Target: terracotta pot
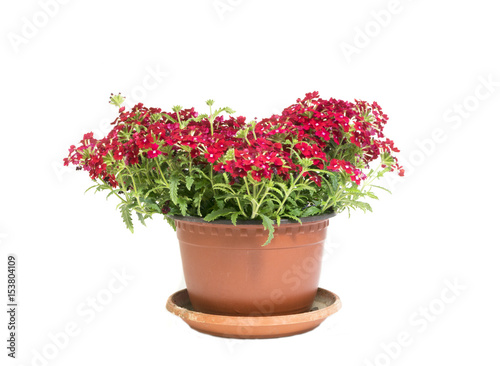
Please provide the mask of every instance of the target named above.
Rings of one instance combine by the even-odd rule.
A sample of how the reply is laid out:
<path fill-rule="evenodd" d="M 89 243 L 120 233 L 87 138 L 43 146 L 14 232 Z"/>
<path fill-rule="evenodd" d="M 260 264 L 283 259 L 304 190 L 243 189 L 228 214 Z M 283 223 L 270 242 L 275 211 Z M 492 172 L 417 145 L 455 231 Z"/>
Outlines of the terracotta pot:
<path fill-rule="evenodd" d="M 195 311 L 214 314 L 255 316 L 296 314 L 310 310 L 318 289 L 321 261 L 330 215 L 304 219 L 301 224 L 284 220 L 279 227 L 275 226 L 274 240 L 266 246 L 261 245 L 266 241 L 268 233 L 261 224 L 253 222 L 245 222 L 236 226 L 224 220 L 212 223 L 208 223 L 198 218 L 173 216 L 176 224 L 187 290 L 192 305 Z"/>

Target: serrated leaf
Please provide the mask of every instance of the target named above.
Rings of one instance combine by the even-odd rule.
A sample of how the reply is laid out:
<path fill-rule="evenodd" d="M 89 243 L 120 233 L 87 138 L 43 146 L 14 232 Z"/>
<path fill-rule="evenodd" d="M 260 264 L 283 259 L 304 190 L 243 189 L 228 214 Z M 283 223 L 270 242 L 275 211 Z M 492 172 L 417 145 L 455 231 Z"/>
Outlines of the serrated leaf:
<path fill-rule="evenodd" d="M 236 212 L 233 208 L 221 208 L 210 213 L 206 216 L 205 216 L 204 220 L 209 222 L 214 220 L 222 216 L 224 216 L 232 214 Z"/>
<path fill-rule="evenodd" d="M 271 242 L 274 237 L 274 232 L 275 230 L 273 224 L 274 226 L 273 220 L 272 220 L 267 216 L 263 214 L 259 214 L 259 215 L 261 218 L 262 219 L 264 228 L 269 231 L 268 237 L 266 241 L 262 246 L 266 246 L 267 245 Z"/>
<path fill-rule="evenodd" d="M 170 190 L 170 195 L 171 199 L 174 204 L 178 204 L 178 191 L 179 177 L 176 175 L 172 175 L 169 180 Z"/>
<path fill-rule="evenodd" d="M 145 226 L 146 226 L 145 220 L 144 219 L 144 215 L 143 217 L 142 213 L 136 211 L 137 216 L 140 222 Z"/>
<path fill-rule="evenodd" d="M 172 218 L 168 216 L 165 216 L 165 218 L 170 226 L 172 227 L 175 232 L 176 230 L 175 220 Z"/>
<path fill-rule="evenodd" d="M 301 223 L 301 221 L 299 217 L 289 214 L 282 214 L 282 216 L 293 220 L 298 222 Z"/>
<path fill-rule="evenodd" d="M 214 183 L 212 187 L 215 189 L 220 190 L 226 193 L 233 194 L 234 194 L 234 191 L 232 191 L 231 187 L 228 185 L 220 183 L 216 183 L 215 185 Z"/>
<path fill-rule="evenodd" d="M 189 190 L 191 190 L 191 188 L 194 182 L 194 178 L 191 176 L 186 176 L 186 188 Z"/>
<path fill-rule="evenodd" d="M 315 206 L 312 206 L 305 209 L 301 216 L 304 217 L 313 216 L 318 214 L 321 213 L 321 209 Z"/>
<path fill-rule="evenodd" d="M 315 192 L 317 189 L 312 186 L 311 186 L 304 184 L 298 184 L 294 187 L 294 191 L 301 191 L 305 190 L 313 192 Z"/>
<path fill-rule="evenodd" d="M 129 230 L 133 233 L 134 231 L 131 213 L 131 208 L 130 210 L 129 204 L 122 204 L 120 207 L 121 214 L 123 221 L 126 225 Z"/>
<path fill-rule="evenodd" d="M 368 209 L 368 211 L 372 212 L 372 208 L 371 207 L 368 203 L 364 202 L 356 201 L 352 201 L 348 204 L 354 208 L 359 208 L 363 210 L 365 213 Z"/>
<path fill-rule="evenodd" d="M 168 114 L 166 113 L 161 114 L 166 117 L 169 121 L 176 124 L 177 123 L 179 122 Z"/>
<path fill-rule="evenodd" d="M 237 220 L 238 216 L 242 213 L 238 212 L 233 212 L 235 213 L 231 214 L 231 220 L 234 226 L 235 225 L 237 224 Z"/>
<path fill-rule="evenodd" d="M 188 198 L 184 197 L 178 197 L 178 204 L 181 211 L 181 214 L 184 216 L 186 216 L 187 212 Z"/>
<path fill-rule="evenodd" d="M 381 189 L 391 194 L 393 193 L 388 189 L 377 185 L 371 185 L 371 186 L 376 188 Z"/>
<path fill-rule="evenodd" d="M 282 198 L 283 196 L 283 192 L 280 190 L 274 187 L 270 187 L 270 190 L 275 192 L 279 194 Z M 272 194 L 270 191 L 269 194 Z"/>
<path fill-rule="evenodd" d="M 373 199 L 377 199 L 378 201 L 378 197 L 374 194 L 375 193 L 369 192 L 364 193 L 367 194 L 365 195 Z"/>
<path fill-rule="evenodd" d="M 201 192 L 199 191 L 196 193 L 193 199 L 193 204 L 195 208 L 196 206 L 198 216 L 202 216 L 201 213 L 201 205 L 203 198 L 203 196 L 205 192 L 205 188 L 203 188 L 203 190 Z"/>

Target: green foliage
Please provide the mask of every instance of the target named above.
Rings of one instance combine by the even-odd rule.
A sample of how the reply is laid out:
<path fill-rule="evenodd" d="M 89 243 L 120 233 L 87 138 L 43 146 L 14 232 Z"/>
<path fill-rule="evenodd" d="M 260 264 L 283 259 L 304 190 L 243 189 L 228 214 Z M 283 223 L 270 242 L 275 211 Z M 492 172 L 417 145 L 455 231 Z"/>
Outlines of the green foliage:
<path fill-rule="evenodd" d="M 121 96 L 121 93 L 120 93 L 116 95 L 113 94 L 111 95 L 109 103 L 116 106 L 120 107 L 123 102 L 124 102 L 125 98 Z"/>
<path fill-rule="evenodd" d="M 132 233 L 134 232 L 134 228 L 133 226 L 131 210 L 130 205 L 125 203 L 120 206 L 121 215 L 124 223 L 125 223 L 127 227 Z"/>
<path fill-rule="evenodd" d="M 270 243 L 271 241 L 274 237 L 274 233 L 275 229 L 274 228 L 274 224 L 272 220 L 267 216 L 263 214 L 259 214 L 260 218 L 261 217 L 264 228 L 269 232 L 268 237 L 266 241 L 263 245 L 264 246 Z"/>
<path fill-rule="evenodd" d="M 117 179 L 113 189 L 108 182 L 98 178 L 89 190 L 106 191 L 108 197 L 117 197 L 122 219 L 128 229 L 134 231 L 132 211 L 136 212 L 137 220 L 143 224 L 155 214 L 162 215 L 175 230 L 174 215 L 203 217 L 207 223 L 219 219 L 230 220 L 235 225 L 241 220 L 258 220 L 269 234 L 263 246 L 271 243 L 276 227 L 285 219 L 301 222 L 301 218 L 351 210 L 372 211 L 365 199 L 379 199 L 372 189 L 378 189 L 390 192 L 385 188 L 372 183 L 394 167 L 395 159 L 388 153 L 381 153 L 379 166 L 366 172 L 366 178 L 356 184 L 345 171 L 325 168 L 331 160 L 340 159 L 351 163 L 353 167 L 365 168 L 358 160 L 363 153 L 361 148 L 351 143 L 338 144 L 331 141 L 325 148 L 324 164 L 318 165 L 318 160 L 313 157 L 302 157 L 294 148 L 298 142 L 297 138 L 284 131 L 272 135 L 271 144 L 277 144 L 292 157 L 296 170 L 286 170 L 284 175 L 273 174 L 271 178 L 254 179 L 250 170 L 244 178 L 231 176 L 227 171 L 215 171 L 213 162 L 202 160 L 209 146 L 203 146 L 194 159 L 189 144 L 161 145 L 162 154 L 151 158 L 147 157 L 148 150 L 141 151 L 136 164 L 127 164 L 122 160 L 116 160 L 111 152 L 103 160 L 109 172 Z M 183 132 L 191 131 L 192 126 L 203 119 L 210 128 L 211 135 L 217 127 L 217 116 L 223 113 L 235 113 L 232 109 L 225 107 L 212 110 L 214 100 L 207 100 L 211 113 L 187 119 L 181 106 L 173 106 L 173 113 L 153 113 L 150 118 L 152 122 L 165 121 L 179 125 Z M 256 121 L 249 121 L 234 134 L 243 141 L 256 140 Z M 120 130 L 118 137 L 128 140 L 146 127 L 139 123 L 132 127 L 128 126 Z M 235 160 L 235 148 L 228 148 L 219 159 L 219 163 Z M 110 103 L 120 107 L 125 99 L 119 94 L 111 96 Z M 82 152 L 82 161 L 88 161 L 93 152 L 89 149 Z M 366 120 L 374 118 L 367 112 L 363 112 Z M 312 176 L 320 177 L 320 184 L 313 180 Z M 315 114 L 309 110 L 310 118 Z"/>

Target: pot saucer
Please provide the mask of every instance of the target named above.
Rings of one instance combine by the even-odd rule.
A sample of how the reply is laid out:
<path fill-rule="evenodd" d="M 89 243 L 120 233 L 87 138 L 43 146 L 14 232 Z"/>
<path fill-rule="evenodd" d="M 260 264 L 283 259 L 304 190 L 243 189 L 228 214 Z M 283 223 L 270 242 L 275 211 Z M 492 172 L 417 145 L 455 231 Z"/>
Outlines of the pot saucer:
<path fill-rule="evenodd" d="M 341 309 L 341 302 L 338 296 L 331 292 L 319 287 L 314 302 L 310 311 L 291 315 L 267 316 L 230 316 L 209 314 L 194 311 L 191 305 L 188 294 L 187 289 L 182 290 L 172 294 L 169 298 L 166 306 L 167 310 L 183 319 L 190 327 L 200 332 L 220 337 L 237 338 L 273 338 L 289 336 L 307 332 L 319 326 L 327 317 Z"/>

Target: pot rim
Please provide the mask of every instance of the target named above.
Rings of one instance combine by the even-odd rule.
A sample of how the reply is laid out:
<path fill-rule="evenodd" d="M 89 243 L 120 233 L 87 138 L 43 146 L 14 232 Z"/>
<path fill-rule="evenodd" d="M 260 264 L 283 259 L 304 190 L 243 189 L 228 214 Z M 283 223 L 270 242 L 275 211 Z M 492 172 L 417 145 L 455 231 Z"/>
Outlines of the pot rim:
<path fill-rule="evenodd" d="M 219 219 L 211 221 L 205 221 L 203 217 L 190 216 L 166 215 L 174 220 L 184 221 L 197 223 L 210 224 L 217 225 L 215 224 L 224 225 L 233 225 L 232 220 L 223 219 Z M 327 220 L 337 215 L 335 212 L 318 215 L 305 217 L 300 219 L 302 223 L 308 223 Z M 262 225 L 262 220 L 237 220 L 237 225 Z M 280 226 L 284 224 L 298 224 L 299 222 L 295 220 L 289 219 L 280 219 Z M 275 219 L 272 223 L 276 224 Z"/>

